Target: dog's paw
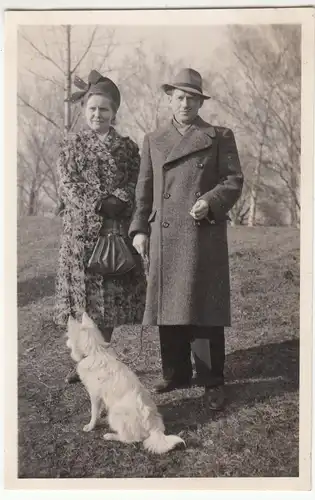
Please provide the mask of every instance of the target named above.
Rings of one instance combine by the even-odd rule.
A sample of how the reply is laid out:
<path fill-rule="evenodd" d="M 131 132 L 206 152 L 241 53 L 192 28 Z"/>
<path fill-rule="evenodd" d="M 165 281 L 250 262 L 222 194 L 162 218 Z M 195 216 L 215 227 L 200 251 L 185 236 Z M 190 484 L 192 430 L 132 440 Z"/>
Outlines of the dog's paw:
<path fill-rule="evenodd" d="M 85 432 L 89 432 L 94 429 L 94 426 L 90 424 L 86 424 L 83 428 L 84 433 Z"/>
<path fill-rule="evenodd" d="M 113 433 L 106 433 L 103 435 L 103 439 L 108 441 L 113 440 L 117 440 L 117 435 Z"/>

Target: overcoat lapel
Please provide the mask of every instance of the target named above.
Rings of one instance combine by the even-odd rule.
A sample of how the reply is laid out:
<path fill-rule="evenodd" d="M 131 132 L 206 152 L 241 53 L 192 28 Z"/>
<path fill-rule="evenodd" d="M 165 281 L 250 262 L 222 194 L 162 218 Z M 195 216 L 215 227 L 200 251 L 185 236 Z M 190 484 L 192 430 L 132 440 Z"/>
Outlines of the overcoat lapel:
<path fill-rule="evenodd" d="M 155 132 L 152 137 L 157 148 L 162 155 L 162 166 L 176 145 L 181 142 L 182 138 L 181 135 L 171 122 L 167 126 Z"/>
<path fill-rule="evenodd" d="M 195 122 L 185 134 L 186 135 L 181 135 L 177 130 L 175 126 L 171 123 L 161 131 L 154 136 L 154 141 L 159 151 L 163 153 L 164 160 L 163 165 L 169 164 L 192 153 L 212 146 L 212 141 L 215 136 L 215 128 L 205 122 L 199 117 L 198 117 Z"/>

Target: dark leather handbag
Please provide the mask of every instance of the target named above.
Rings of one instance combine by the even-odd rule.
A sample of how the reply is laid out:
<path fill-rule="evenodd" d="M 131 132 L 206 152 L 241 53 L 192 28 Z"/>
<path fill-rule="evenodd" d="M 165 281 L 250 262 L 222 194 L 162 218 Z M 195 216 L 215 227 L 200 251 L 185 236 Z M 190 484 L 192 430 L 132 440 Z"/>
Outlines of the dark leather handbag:
<path fill-rule="evenodd" d="M 104 222 L 98 238 L 87 266 L 88 270 L 92 273 L 100 274 L 107 278 L 113 278 L 121 276 L 132 270 L 136 265 L 135 259 L 126 241 L 127 236 L 127 232 L 123 224 L 119 221 L 106 219 Z"/>

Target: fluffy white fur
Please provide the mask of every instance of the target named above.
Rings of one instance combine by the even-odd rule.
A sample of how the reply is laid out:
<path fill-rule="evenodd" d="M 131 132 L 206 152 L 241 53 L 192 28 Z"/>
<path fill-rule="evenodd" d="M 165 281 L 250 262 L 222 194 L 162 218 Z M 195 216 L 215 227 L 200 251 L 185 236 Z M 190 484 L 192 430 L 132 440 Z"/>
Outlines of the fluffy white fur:
<path fill-rule="evenodd" d="M 91 402 L 91 418 L 89 423 L 82 429 L 87 432 L 93 430 L 101 413 L 102 405 L 106 405 L 108 425 L 115 432 L 104 434 L 104 440 L 114 440 L 126 443 L 143 442 L 144 447 L 151 452 L 161 454 L 173 449 L 179 443 L 186 444 L 178 435 L 164 435 L 165 427 L 161 416 L 147 389 L 142 385 L 136 375 L 123 363 L 116 358 L 114 350 L 106 343 L 97 327 L 88 315 L 84 312 L 81 324 L 70 316 L 68 322 L 67 345 L 71 350 L 71 357 L 77 363 L 77 372 L 89 394 Z"/>

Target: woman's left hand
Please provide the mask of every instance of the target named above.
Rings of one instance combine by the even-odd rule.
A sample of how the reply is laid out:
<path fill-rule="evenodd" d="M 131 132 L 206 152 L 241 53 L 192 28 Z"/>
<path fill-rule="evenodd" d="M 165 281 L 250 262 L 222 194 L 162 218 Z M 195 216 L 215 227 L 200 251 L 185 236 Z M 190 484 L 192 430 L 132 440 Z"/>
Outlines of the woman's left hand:
<path fill-rule="evenodd" d="M 199 220 L 203 219 L 207 216 L 209 211 L 209 207 L 208 203 L 204 200 L 198 200 L 191 209 L 190 214 L 195 220 Z"/>

